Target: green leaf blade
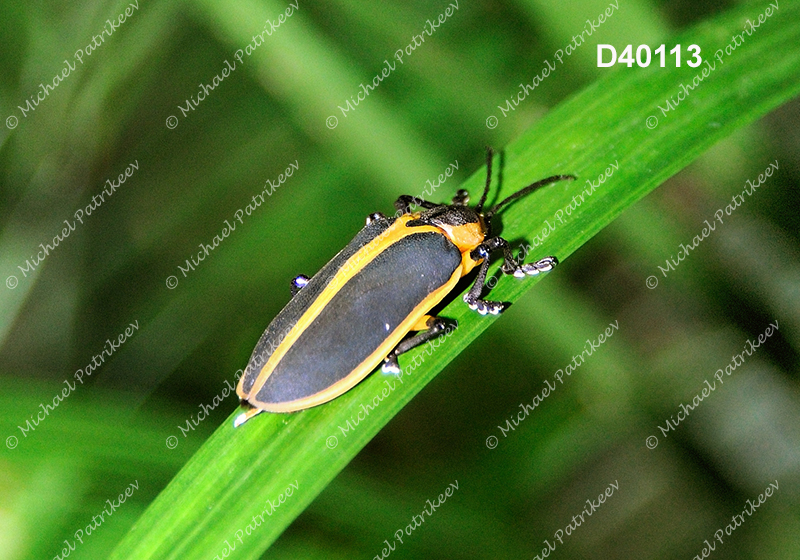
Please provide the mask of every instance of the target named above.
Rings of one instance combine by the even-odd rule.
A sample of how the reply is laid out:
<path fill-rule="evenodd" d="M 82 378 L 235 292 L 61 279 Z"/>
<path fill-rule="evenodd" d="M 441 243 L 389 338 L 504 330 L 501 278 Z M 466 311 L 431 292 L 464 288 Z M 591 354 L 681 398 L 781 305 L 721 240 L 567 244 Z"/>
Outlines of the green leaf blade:
<path fill-rule="evenodd" d="M 800 93 L 800 6 L 785 4 L 728 57 L 672 111 L 663 116 L 659 109 L 702 69 L 680 68 L 617 69 L 557 107 L 505 150 L 501 198 L 539 178 L 556 173 L 576 173 L 579 181 L 555 184 L 502 212 L 504 237 L 530 241 L 580 194 L 587 179 L 595 180 L 610 164 L 618 162 L 612 178 L 581 202 L 535 250 L 528 260 L 549 254 L 567 257 L 626 209 L 692 161 L 715 142 Z M 291 415 L 262 414 L 236 430 L 231 426 L 237 411 L 221 426 L 154 502 L 111 557 L 117 559 L 222 558 L 228 546 L 235 547 L 228 558 L 257 558 L 397 412 L 466 346 L 494 321 L 468 311 L 458 297 L 441 315 L 458 320 L 460 327 L 434 350 L 431 346 L 402 357 L 401 365 L 406 373 L 401 384 L 376 372 L 350 392 L 323 406 Z M 748 17 L 753 21 L 765 7 L 744 6 L 676 36 L 669 44 L 701 44 L 705 59 L 726 46 Z M 536 282 L 507 279 L 501 281 L 491 297 L 514 302 Z M 293 482 L 298 488 L 269 516 L 263 512 L 282 495 Z M 474 194 L 480 190 L 483 171 L 478 171 L 462 186 Z M 660 123 L 651 131 L 644 122 L 653 114 Z M 415 358 L 425 357 L 423 366 L 410 370 Z M 397 388 L 383 397 L 387 381 Z"/>

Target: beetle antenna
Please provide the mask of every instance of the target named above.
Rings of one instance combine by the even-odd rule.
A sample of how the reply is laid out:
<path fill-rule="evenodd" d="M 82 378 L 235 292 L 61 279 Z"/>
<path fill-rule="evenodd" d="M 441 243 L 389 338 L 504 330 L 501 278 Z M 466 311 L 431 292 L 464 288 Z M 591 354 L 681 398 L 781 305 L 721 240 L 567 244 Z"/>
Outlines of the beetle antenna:
<path fill-rule="evenodd" d="M 565 180 L 573 180 L 577 178 L 572 175 L 555 175 L 536 182 L 522 189 L 503 200 L 490 209 L 485 215 L 485 219 L 490 220 L 493 215 L 502 207 L 511 202 L 527 195 L 539 188 L 558 181 Z"/>
<path fill-rule="evenodd" d="M 476 207 L 477 212 L 481 213 L 483 206 L 485 203 L 489 193 L 491 178 L 492 171 L 492 167 L 493 151 L 491 147 L 487 146 L 487 176 L 484 190 L 481 198 L 478 203 Z"/>

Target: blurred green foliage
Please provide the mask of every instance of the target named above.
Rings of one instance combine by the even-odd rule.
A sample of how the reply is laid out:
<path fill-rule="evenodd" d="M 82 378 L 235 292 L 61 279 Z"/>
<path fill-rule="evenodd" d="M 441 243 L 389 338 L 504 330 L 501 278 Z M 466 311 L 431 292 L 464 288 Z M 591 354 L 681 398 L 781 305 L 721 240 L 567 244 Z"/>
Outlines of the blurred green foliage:
<path fill-rule="evenodd" d="M 232 380 L 268 322 L 289 299 L 288 280 L 298 273 L 312 274 L 349 240 L 370 211 L 389 211 L 398 193 L 417 194 L 452 162 L 459 161 L 459 172 L 435 194 L 442 201 L 483 162 L 483 145 L 505 146 L 556 104 L 607 71 L 595 67 L 595 43 L 658 45 L 671 33 L 731 7 L 734 3 L 619 1 L 619 12 L 494 130 L 485 119 L 609 4 L 601 1 L 466 3 L 345 119 L 337 108 L 447 5 L 416 2 L 387 6 L 342 1 L 300 6 L 296 13 L 184 118 L 178 109 L 252 40 L 253 21 L 275 20 L 287 5 L 270 2 L 140 2 L 137 11 L 24 119 L 18 109 L 129 3 L 6 3 L 0 6 L 0 117 L 18 116 L 18 126 L 0 131 L 0 278 L 17 273 L 19 284 L 12 290 L 0 285 L 0 425 L 20 442 L 0 455 L 0 558 L 51 558 L 134 479 L 141 488 L 70 557 L 105 558 L 146 507 L 236 404 L 232 396 L 184 437 L 180 428 Z M 722 142 L 583 246 L 465 351 L 388 425 L 280 538 L 264 557 L 372 557 L 431 499 L 457 478 L 460 490 L 398 549 L 392 557 L 531 557 L 593 497 L 618 478 L 620 492 L 567 541 L 559 557 L 612 558 L 692 558 L 718 529 L 776 478 L 782 489 L 717 552 L 728 557 L 790 558 L 800 556 L 798 367 L 800 300 L 799 222 L 800 106 L 795 100 Z M 721 389 L 652 452 L 643 443 L 718 368 L 776 319 L 781 330 Z M 496 449 L 487 450 L 485 440 L 608 323 L 619 319 L 621 331 Z M 644 282 L 719 209 L 777 158 L 781 170 L 653 291 Z M 224 222 L 296 159 L 301 169 L 185 279 L 176 268 L 219 232 Z M 25 438 L 17 429 L 134 319 L 144 327 Z M 17 269 L 133 160 L 141 168 L 26 278 Z M 324 125 L 330 114 L 340 117 L 335 131 Z M 164 125 L 170 114 L 180 119 L 174 131 Z M 170 291 L 164 281 L 177 273 L 178 286 Z M 751 2 L 755 18 L 769 3 Z M 781 64 L 781 52 L 763 64 Z"/>

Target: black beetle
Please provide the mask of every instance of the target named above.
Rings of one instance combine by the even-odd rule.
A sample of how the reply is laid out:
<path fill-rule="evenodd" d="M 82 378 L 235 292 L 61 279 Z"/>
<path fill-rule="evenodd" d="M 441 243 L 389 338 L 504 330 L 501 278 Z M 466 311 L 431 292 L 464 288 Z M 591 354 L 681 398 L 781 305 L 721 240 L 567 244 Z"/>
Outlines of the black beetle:
<path fill-rule="evenodd" d="M 575 177 L 567 175 L 556 175 L 529 185 L 483 212 L 491 181 L 492 152 L 489 148 L 487 159 L 487 179 L 481 199 L 475 208 L 468 207 L 469 194 L 461 189 L 450 204 L 437 204 L 407 195 L 400 196 L 395 203 L 399 216 L 389 218 L 377 212 L 367 218 L 366 225 L 347 246 L 310 279 L 301 275 L 292 281 L 293 297 L 269 325 L 261 337 L 237 386 L 237 393 L 248 410 L 236 418 L 236 427 L 261 411 L 292 412 L 325 403 L 349 390 L 369 374 L 382 360 L 384 373 L 400 373 L 397 356 L 441 334 L 447 325 L 443 319 L 427 314 L 475 267 L 480 266 L 475 282 L 463 298 L 470 308 L 482 314 L 499 314 L 503 308 L 503 303 L 481 299 L 491 252 L 504 251 L 503 273 L 521 277 L 551 270 L 558 262 L 553 255 L 529 264 L 517 264 L 505 239 L 491 235 L 491 219 L 502 207 L 544 185 Z M 411 205 L 419 206 L 423 211 L 411 212 Z M 405 338 L 412 331 L 423 331 L 416 336 Z"/>

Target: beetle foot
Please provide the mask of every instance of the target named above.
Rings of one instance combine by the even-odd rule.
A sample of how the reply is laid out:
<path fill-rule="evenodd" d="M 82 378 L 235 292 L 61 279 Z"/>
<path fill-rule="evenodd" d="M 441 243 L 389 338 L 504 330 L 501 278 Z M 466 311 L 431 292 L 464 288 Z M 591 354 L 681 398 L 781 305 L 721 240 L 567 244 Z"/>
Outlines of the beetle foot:
<path fill-rule="evenodd" d="M 552 270 L 558 263 L 557 257 L 549 256 L 533 263 L 529 263 L 518 266 L 512 270 L 508 270 L 504 267 L 504 272 L 513 274 L 516 278 L 524 278 L 526 275 L 533 276 Z"/>
<path fill-rule="evenodd" d="M 392 353 L 386 357 L 381 369 L 382 373 L 389 375 L 398 375 L 402 372 L 398 362 L 397 355 Z"/>
<path fill-rule="evenodd" d="M 376 212 L 367 216 L 366 221 L 366 225 L 369 225 L 373 222 L 382 219 L 386 219 L 385 215 L 380 212 Z"/>
<path fill-rule="evenodd" d="M 463 299 L 471 309 L 476 311 L 482 315 L 490 314 L 497 315 L 502 312 L 505 306 L 502 302 L 488 301 L 473 297 L 472 298 L 468 292 Z"/>
<path fill-rule="evenodd" d="M 290 285 L 291 295 L 294 296 L 304 287 L 309 283 L 309 279 L 306 275 L 300 274 L 292 280 Z"/>

